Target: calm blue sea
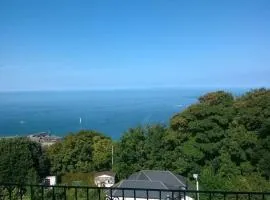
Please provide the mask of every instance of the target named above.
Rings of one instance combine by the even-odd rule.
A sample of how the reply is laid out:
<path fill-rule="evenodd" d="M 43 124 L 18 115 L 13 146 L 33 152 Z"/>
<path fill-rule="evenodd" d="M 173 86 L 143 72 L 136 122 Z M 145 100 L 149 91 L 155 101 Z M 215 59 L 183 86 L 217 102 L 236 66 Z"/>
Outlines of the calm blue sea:
<path fill-rule="evenodd" d="M 167 123 L 172 115 L 182 110 L 191 104 L 196 102 L 198 97 L 212 90 L 208 89 L 150 89 L 148 90 L 114 90 L 92 91 L 72 91 L 50 92 L 4 92 L 0 93 L 0 136 L 25 135 L 38 132 L 48 131 L 55 135 L 64 136 L 71 132 L 79 131 L 81 129 L 91 129 L 99 131 L 116 139 L 120 137 L 128 128 L 140 125 L 150 124 L 156 122 Z M 244 89 L 230 90 L 235 94 L 240 94 L 244 92 Z"/>

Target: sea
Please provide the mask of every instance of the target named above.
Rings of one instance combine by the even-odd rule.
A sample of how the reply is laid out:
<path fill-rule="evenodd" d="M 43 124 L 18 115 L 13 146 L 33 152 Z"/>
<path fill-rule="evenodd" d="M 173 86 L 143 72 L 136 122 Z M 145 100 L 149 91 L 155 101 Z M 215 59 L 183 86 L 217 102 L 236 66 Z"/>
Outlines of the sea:
<path fill-rule="evenodd" d="M 36 91 L 14 92 L 0 92 L 0 137 L 9 136 L 24 136 L 41 132 L 45 132 L 62 137 L 72 132 L 76 132 L 83 129 L 95 130 L 111 137 L 114 139 L 118 139 L 130 128 L 138 126 L 150 125 L 156 123 L 160 123 L 167 124 L 172 116 L 198 101 L 198 97 L 212 91 L 216 91 L 216 89 L 182 88 L 162 88 L 160 89 L 130 89 L 102 90 L 76 91 Z M 235 95 L 242 95 L 247 89 L 225 89 L 223 90 L 231 92 Z"/>

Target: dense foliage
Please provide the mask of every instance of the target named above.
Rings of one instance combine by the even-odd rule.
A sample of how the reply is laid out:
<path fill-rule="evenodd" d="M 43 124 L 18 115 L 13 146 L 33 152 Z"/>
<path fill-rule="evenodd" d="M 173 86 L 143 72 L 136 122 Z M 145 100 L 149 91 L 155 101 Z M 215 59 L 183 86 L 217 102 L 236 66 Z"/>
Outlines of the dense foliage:
<path fill-rule="evenodd" d="M 143 127 L 137 127 L 129 129 L 116 144 L 113 169 L 117 174 L 119 179 L 125 178 L 134 172 L 144 169 L 151 169 L 170 170 L 192 179 L 192 173 L 199 173 L 201 189 L 264 191 L 269 190 L 270 166 L 270 90 L 264 89 L 259 89 L 247 93 L 239 97 L 235 97 L 229 93 L 221 91 L 209 93 L 199 98 L 197 103 L 190 106 L 182 112 L 176 114 L 172 117 L 168 126 L 159 124 Z M 92 178 L 80 178 L 87 173 L 92 174 L 94 171 L 111 170 L 111 148 L 113 143 L 110 138 L 93 131 L 80 131 L 79 133 L 67 135 L 62 141 L 51 146 L 46 149 L 46 160 L 39 144 L 21 138 L 17 139 L 6 139 L 0 140 L 0 182 L 33 182 L 50 173 L 56 175 L 63 175 L 63 181 L 71 185 L 73 181 L 82 181 L 86 184 L 91 184 Z"/>
<path fill-rule="evenodd" d="M 111 139 L 93 131 L 81 131 L 76 134 L 71 134 L 65 137 L 62 142 L 52 145 L 47 151 L 47 155 L 50 161 L 51 167 L 51 173 L 54 174 L 61 175 L 68 172 L 89 172 L 103 170 L 107 170 L 111 168 L 111 151 L 112 141 Z"/>
<path fill-rule="evenodd" d="M 270 90 L 262 89 L 258 89 L 247 93 L 241 97 L 235 98 L 229 93 L 221 91 L 210 93 L 200 97 L 198 103 L 190 106 L 185 110 L 177 114 L 171 118 L 169 127 L 158 125 L 130 129 L 119 141 L 115 169 L 119 177 L 123 178 L 136 171 L 143 169 L 167 169 L 191 178 L 193 173 L 199 173 L 201 185 L 206 189 L 245 190 L 269 190 L 270 162 Z"/>
<path fill-rule="evenodd" d="M 0 182 L 15 183 L 38 183 L 42 177 L 44 177 L 48 173 L 47 170 L 46 160 L 40 145 L 38 143 L 32 142 L 24 138 L 14 138 L 10 139 L 0 139 Z"/>
<path fill-rule="evenodd" d="M 82 186 L 86 185 L 91 186 L 95 186 L 94 181 L 94 173 L 90 173 L 74 172 L 76 173 L 68 172 L 70 173 L 65 173 L 65 174 L 61 176 L 61 180 L 60 180 L 62 184 L 69 185 L 78 185 Z"/>

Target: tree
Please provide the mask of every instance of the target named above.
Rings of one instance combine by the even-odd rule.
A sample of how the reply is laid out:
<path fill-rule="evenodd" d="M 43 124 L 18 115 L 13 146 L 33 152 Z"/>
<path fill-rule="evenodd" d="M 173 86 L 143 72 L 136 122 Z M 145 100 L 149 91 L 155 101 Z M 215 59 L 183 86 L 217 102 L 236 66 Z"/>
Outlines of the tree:
<path fill-rule="evenodd" d="M 255 151 L 253 155 L 252 154 L 253 163 L 257 164 L 258 168 L 264 176 L 268 179 L 270 178 L 270 164 L 269 166 L 270 160 L 270 120 L 266 120 L 268 121 L 265 121 L 261 129 L 257 132 L 259 132 L 258 142 L 256 147 L 254 151 Z"/>
<path fill-rule="evenodd" d="M 252 180 L 247 177 L 256 177 L 262 180 L 260 184 L 265 184 L 264 178 L 261 175 L 269 176 L 270 148 L 270 138 L 270 127 L 269 119 L 270 117 L 270 90 L 262 89 L 254 90 L 238 98 L 234 98 L 231 94 L 220 91 L 207 94 L 199 98 L 199 102 L 172 117 L 170 124 L 170 128 L 179 136 L 174 139 L 179 139 L 181 147 L 175 147 L 175 151 L 178 151 L 182 158 L 178 160 L 178 166 L 182 166 L 183 173 L 188 173 L 190 177 L 194 170 L 200 173 L 204 173 L 208 172 L 214 176 L 217 176 L 221 185 L 228 183 L 233 180 L 237 189 L 246 189 L 240 181 L 238 185 L 235 176 L 242 180 Z M 211 181 L 206 181 L 204 186 L 207 188 L 214 188 Z M 254 184 L 248 183 L 252 187 L 257 188 Z M 223 189 L 228 189 L 228 186 Z"/>
<path fill-rule="evenodd" d="M 103 170 L 107 170 L 111 168 L 110 159 L 112 142 L 110 138 L 103 135 L 94 131 L 81 131 L 76 134 L 71 134 L 67 136 L 60 142 L 53 145 L 47 149 L 47 155 L 49 159 L 51 166 L 51 172 L 58 175 L 63 174 L 67 172 L 89 172 Z"/>
<path fill-rule="evenodd" d="M 38 183 L 41 178 L 45 176 L 48 169 L 48 167 L 45 163 L 44 155 L 40 144 L 31 141 L 25 138 L 14 138 L 10 139 L 0 139 L 0 182 L 24 183 Z"/>
<path fill-rule="evenodd" d="M 125 178 L 132 173 L 144 168 L 144 167 L 146 160 L 145 147 L 144 149 L 145 143 L 145 131 L 143 127 L 138 127 L 136 128 L 132 128 L 127 131 L 120 140 L 117 145 L 115 151 L 116 149 L 115 156 L 115 170 L 117 174 L 118 178 Z"/>
<path fill-rule="evenodd" d="M 95 170 L 105 170 L 110 168 L 111 164 L 111 156 L 112 142 L 110 138 L 108 138 L 101 136 L 96 136 L 94 137 L 93 138 L 93 142 L 92 149 L 93 147 L 92 160 L 93 161 Z"/>

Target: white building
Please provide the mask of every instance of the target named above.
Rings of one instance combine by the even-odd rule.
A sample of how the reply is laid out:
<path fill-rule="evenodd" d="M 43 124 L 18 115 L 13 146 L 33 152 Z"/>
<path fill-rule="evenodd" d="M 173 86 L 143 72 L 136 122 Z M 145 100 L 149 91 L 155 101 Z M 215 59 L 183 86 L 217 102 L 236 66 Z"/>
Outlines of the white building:
<path fill-rule="evenodd" d="M 44 181 L 44 185 L 49 186 L 55 186 L 57 184 L 57 180 L 56 176 L 48 176 L 46 177 L 45 177 Z"/>
<path fill-rule="evenodd" d="M 115 183 L 115 173 L 108 171 L 104 171 L 106 172 L 99 172 L 95 174 L 94 181 L 96 186 L 101 187 L 110 187 L 114 185 Z"/>

